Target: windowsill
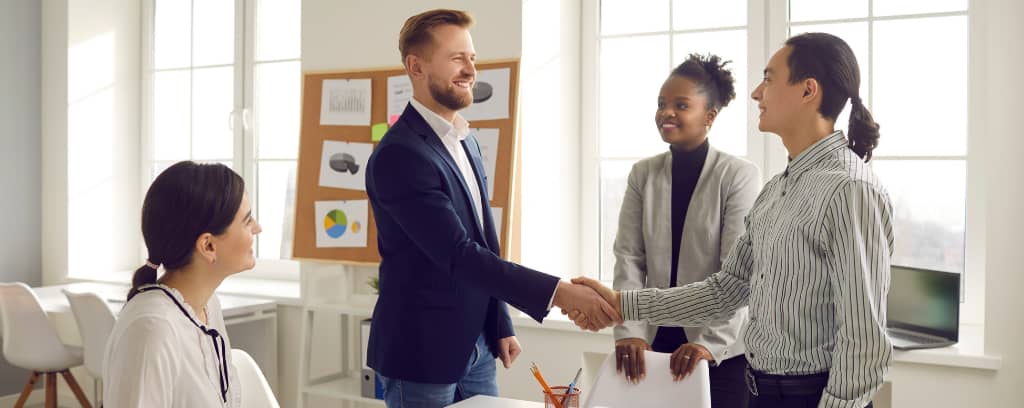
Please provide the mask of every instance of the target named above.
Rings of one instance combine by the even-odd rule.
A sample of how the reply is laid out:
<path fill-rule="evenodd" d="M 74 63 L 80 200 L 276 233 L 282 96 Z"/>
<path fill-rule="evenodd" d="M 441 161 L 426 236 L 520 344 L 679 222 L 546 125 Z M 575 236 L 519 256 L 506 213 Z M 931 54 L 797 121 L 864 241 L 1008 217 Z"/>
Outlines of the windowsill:
<path fill-rule="evenodd" d="M 283 280 L 273 279 L 253 278 L 242 276 L 234 276 L 223 281 L 217 291 L 218 293 L 266 298 L 276 300 L 286 304 L 300 300 L 301 295 L 300 282 L 295 280 Z"/>
<path fill-rule="evenodd" d="M 983 337 L 984 333 L 983 327 L 978 325 L 962 325 L 960 331 L 960 341 L 955 345 L 943 348 L 915 350 L 894 350 L 893 364 L 922 364 L 961 368 L 967 368 L 997 371 L 1001 366 L 1002 358 L 998 356 L 985 354 Z M 565 331 L 603 336 L 608 336 L 610 343 L 613 332 L 610 328 L 594 333 L 582 331 L 555 307 L 541 325 L 525 314 L 514 309 L 512 320 L 514 327 L 556 331 Z"/>
<path fill-rule="evenodd" d="M 965 325 L 960 326 L 959 342 L 952 346 L 934 349 L 909 350 L 905 351 L 894 350 L 894 364 L 921 364 L 965 368 L 970 368 L 996 371 L 1001 367 L 1002 357 L 984 353 L 984 329 L 981 325 Z"/>
<path fill-rule="evenodd" d="M 529 328 L 558 331 L 565 331 L 577 333 L 581 332 L 595 335 L 610 336 L 614 333 L 610 327 L 596 332 L 586 332 L 578 327 L 565 315 L 561 314 L 561 309 L 557 307 L 553 307 L 545 318 L 543 324 L 537 322 L 527 314 L 509 306 L 513 326 L 520 328 Z"/>
<path fill-rule="evenodd" d="M 296 280 L 285 280 L 253 278 L 242 276 L 234 276 L 224 280 L 217 290 L 217 294 L 222 294 L 270 299 L 287 304 L 293 304 L 299 302 L 301 294 L 300 282 Z M 133 271 L 118 271 L 98 277 L 81 278 L 77 277 L 68 277 L 65 282 L 102 282 L 129 286 L 132 278 Z"/>

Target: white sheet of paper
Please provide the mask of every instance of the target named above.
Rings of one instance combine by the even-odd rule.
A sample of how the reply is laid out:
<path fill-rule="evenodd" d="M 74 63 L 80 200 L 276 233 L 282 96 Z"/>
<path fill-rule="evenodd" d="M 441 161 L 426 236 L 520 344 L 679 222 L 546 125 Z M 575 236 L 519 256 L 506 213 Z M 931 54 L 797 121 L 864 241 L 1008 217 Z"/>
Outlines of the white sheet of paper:
<path fill-rule="evenodd" d="M 475 129 L 474 133 L 480 147 L 484 169 L 486 173 L 488 181 L 488 197 L 493 197 L 494 189 L 494 182 L 496 167 L 497 153 L 499 145 L 499 129 Z"/>
<path fill-rule="evenodd" d="M 368 200 L 349 200 L 347 201 L 315 201 L 316 243 L 317 248 L 346 247 L 367 247 Z"/>
<path fill-rule="evenodd" d="M 391 118 L 400 116 L 403 112 L 406 106 L 412 97 L 412 85 L 410 79 L 407 75 L 390 76 L 387 81 L 387 105 L 388 107 L 387 116 L 390 126 Z"/>
<path fill-rule="evenodd" d="M 495 69 L 478 71 L 474 88 L 474 102 L 468 107 L 459 112 L 467 121 L 482 120 L 505 119 L 509 117 L 510 81 L 510 68 Z"/>
<path fill-rule="evenodd" d="M 501 242 L 503 227 L 503 208 L 499 207 L 491 207 L 491 211 L 496 233 L 499 239 L 499 245 L 503 244 Z"/>
<path fill-rule="evenodd" d="M 637 384 L 627 383 L 625 376 L 616 372 L 615 354 L 610 354 L 602 365 L 592 389 L 587 398 L 583 408 L 617 408 L 621 407 L 636 408 L 660 408 L 668 406 L 695 408 L 711 408 L 709 372 L 707 362 L 702 360 L 691 375 L 679 382 L 673 381 L 669 368 L 671 354 L 645 351 L 644 355 L 647 376 Z"/>
<path fill-rule="evenodd" d="M 372 84 L 371 79 L 342 79 L 340 80 L 323 80 L 320 122 L 321 125 L 338 125 L 371 126 L 371 112 Z"/>
<path fill-rule="evenodd" d="M 323 144 L 319 183 L 319 186 L 366 191 L 365 182 L 366 165 L 374 146 L 368 143 L 357 143 L 325 140 Z"/>

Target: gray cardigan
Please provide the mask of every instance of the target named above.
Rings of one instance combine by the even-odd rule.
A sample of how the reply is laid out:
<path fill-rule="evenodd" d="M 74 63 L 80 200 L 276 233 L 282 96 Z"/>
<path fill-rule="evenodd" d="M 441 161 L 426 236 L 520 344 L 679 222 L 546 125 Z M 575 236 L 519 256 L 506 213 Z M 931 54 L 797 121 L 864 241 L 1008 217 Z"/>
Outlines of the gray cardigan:
<path fill-rule="evenodd" d="M 709 146 L 707 156 L 689 205 L 683 229 L 677 274 L 677 284 L 682 285 L 703 280 L 720 269 L 729 252 L 744 231 L 744 220 L 762 186 L 759 169 L 748 161 L 720 152 Z M 671 231 L 672 167 L 672 153 L 668 152 L 639 161 L 631 169 L 619 217 L 619 225 L 613 249 L 616 258 L 614 289 L 667 288 L 670 282 L 672 243 Z M 729 319 L 716 322 L 704 327 L 685 327 L 688 341 L 707 347 L 717 363 L 745 352 L 739 337 L 740 331 L 747 318 L 747 307 L 742 307 Z M 634 321 L 615 328 L 615 339 L 640 338 L 652 343 L 657 327 Z"/>

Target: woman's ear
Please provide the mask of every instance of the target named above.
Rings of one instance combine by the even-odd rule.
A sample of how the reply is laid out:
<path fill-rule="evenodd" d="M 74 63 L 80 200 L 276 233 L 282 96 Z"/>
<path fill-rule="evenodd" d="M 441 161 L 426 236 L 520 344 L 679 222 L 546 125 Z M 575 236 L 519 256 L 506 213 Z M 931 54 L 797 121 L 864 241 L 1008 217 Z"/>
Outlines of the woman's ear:
<path fill-rule="evenodd" d="M 713 124 L 713 123 L 716 118 L 718 113 L 718 109 L 708 109 L 706 115 L 706 120 L 705 127 L 710 128 Z"/>
<path fill-rule="evenodd" d="M 205 262 L 212 263 L 216 263 L 216 245 L 213 234 L 209 233 L 204 233 L 198 237 L 195 243 L 195 251 L 196 255 L 202 258 Z"/>

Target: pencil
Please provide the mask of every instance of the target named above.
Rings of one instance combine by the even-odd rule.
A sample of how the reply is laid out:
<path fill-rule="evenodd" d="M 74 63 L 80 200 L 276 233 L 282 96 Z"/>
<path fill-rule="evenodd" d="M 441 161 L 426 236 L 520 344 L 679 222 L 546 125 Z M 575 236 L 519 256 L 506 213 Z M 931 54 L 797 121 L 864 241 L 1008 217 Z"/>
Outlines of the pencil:
<path fill-rule="evenodd" d="M 552 401 L 556 408 L 562 408 L 562 404 L 555 397 L 551 389 L 543 378 L 538 367 L 535 362 L 531 362 L 531 371 L 535 377 L 542 387 L 545 393 L 549 395 Z"/>

